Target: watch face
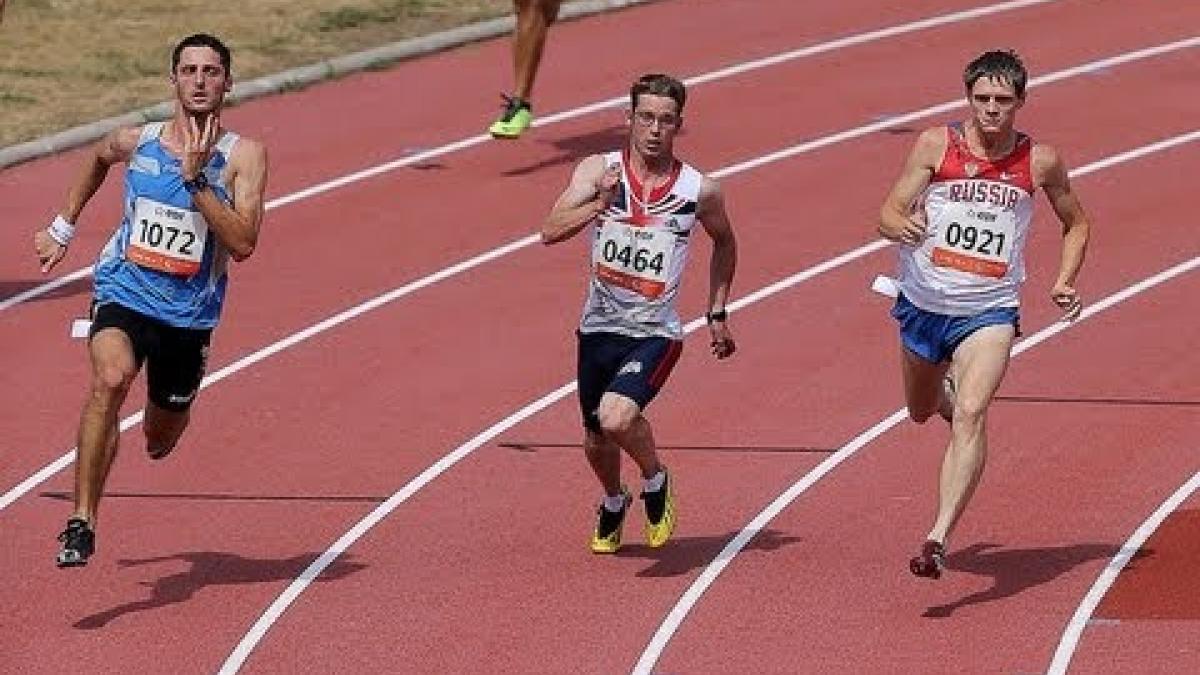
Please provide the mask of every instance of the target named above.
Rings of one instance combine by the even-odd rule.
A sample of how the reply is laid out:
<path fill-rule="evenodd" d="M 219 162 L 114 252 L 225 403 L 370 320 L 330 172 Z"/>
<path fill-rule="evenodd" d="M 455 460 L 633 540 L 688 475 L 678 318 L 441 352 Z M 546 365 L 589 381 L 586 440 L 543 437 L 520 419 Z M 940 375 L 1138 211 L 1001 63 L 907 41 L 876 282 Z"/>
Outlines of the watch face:
<path fill-rule="evenodd" d="M 200 173 L 193 179 L 189 181 L 185 180 L 183 185 L 188 192 L 193 194 L 203 189 L 208 186 L 207 176 L 203 173 Z"/>

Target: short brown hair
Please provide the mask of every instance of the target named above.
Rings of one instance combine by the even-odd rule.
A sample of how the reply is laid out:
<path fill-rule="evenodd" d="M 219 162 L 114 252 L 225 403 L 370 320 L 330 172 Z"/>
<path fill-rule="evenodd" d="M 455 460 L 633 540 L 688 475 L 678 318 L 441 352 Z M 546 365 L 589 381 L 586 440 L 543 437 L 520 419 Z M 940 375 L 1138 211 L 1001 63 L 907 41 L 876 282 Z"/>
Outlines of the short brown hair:
<path fill-rule="evenodd" d="M 1028 76 L 1026 69 L 1016 52 L 1012 50 L 997 50 L 984 53 L 968 64 L 964 71 L 964 83 L 969 94 L 976 81 L 983 77 L 1010 83 L 1018 97 L 1024 97 Z"/>
<path fill-rule="evenodd" d="M 677 113 L 682 115 L 686 99 L 686 90 L 684 84 L 675 78 L 665 74 L 654 73 L 643 75 L 636 80 L 630 90 L 630 99 L 631 109 L 636 109 L 639 96 L 646 94 L 668 97 L 675 101 L 677 105 Z"/>

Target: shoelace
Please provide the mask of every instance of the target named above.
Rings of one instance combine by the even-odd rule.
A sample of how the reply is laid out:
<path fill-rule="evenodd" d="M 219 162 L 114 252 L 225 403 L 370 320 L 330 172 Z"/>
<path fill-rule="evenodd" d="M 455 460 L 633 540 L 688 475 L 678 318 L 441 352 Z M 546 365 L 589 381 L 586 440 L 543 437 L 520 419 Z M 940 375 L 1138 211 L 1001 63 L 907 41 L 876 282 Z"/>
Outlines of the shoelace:
<path fill-rule="evenodd" d="M 528 108 L 529 104 L 521 99 L 505 94 L 500 94 L 504 102 L 504 110 L 501 120 L 508 123 L 522 108 Z"/>
<path fill-rule="evenodd" d="M 57 537 L 58 541 L 63 542 L 71 541 L 73 545 L 77 545 L 79 540 L 88 529 L 86 524 L 81 521 L 73 520 L 68 523 L 67 528 Z"/>

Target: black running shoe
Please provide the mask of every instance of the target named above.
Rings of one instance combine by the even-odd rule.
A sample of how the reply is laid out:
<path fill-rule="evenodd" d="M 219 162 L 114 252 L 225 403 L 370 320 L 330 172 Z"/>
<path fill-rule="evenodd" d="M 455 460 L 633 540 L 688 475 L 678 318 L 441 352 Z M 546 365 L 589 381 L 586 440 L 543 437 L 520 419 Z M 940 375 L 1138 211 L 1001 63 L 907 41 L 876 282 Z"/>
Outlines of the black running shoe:
<path fill-rule="evenodd" d="M 623 503 L 620 511 L 614 512 L 607 510 L 602 503 L 598 509 L 597 524 L 590 542 L 590 547 L 593 553 L 607 554 L 616 553 L 621 545 L 622 534 L 624 519 L 632 499 L 628 491 L 622 486 L 622 495 Z"/>
<path fill-rule="evenodd" d="M 646 541 L 650 547 L 660 547 L 669 539 L 675 527 L 676 519 L 671 476 L 664 470 L 664 482 L 659 490 L 651 492 L 645 491 L 641 493 L 641 498 L 644 502 L 646 516 L 645 533 Z"/>
<path fill-rule="evenodd" d="M 918 555 L 910 559 L 909 564 L 910 571 L 917 576 L 938 580 L 946 567 L 945 560 L 946 552 L 943 544 L 932 540 L 924 542 Z"/>
<path fill-rule="evenodd" d="M 86 520 L 74 516 L 68 520 L 66 528 L 57 538 L 64 544 L 57 556 L 57 564 L 60 568 L 84 566 L 95 550 L 95 533 Z"/>

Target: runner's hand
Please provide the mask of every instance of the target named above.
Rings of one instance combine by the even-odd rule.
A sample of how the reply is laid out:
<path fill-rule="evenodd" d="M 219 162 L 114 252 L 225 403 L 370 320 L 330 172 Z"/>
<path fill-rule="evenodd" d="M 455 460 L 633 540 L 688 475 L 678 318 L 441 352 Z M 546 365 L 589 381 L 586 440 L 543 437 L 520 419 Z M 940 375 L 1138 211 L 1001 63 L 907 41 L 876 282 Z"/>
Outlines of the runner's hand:
<path fill-rule="evenodd" d="M 899 235 L 899 241 L 904 244 L 912 246 L 919 246 L 928 234 L 927 224 L 923 210 L 917 210 L 910 214 L 905 221 L 904 226 Z"/>
<path fill-rule="evenodd" d="M 735 353 L 736 349 L 736 344 L 730 332 L 726 322 L 720 321 L 709 322 L 711 338 L 710 346 L 714 355 L 717 359 L 722 359 L 727 358 Z"/>
<path fill-rule="evenodd" d="M 34 235 L 34 245 L 41 269 L 42 274 L 49 273 L 63 258 L 67 251 L 67 247 L 58 243 L 55 239 L 51 237 L 46 229 L 37 231 Z"/>
<path fill-rule="evenodd" d="M 596 198 L 600 199 L 603 206 L 606 207 L 615 199 L 621 172 L 619 165 L 614 163 L 606 168 L 604 172 L 596 182 Z"/>
<path fill-rule="evenodd" d="M 1066 284 L 1060 283 L 1055 285 L 1051 292 L 1051 297 L 1053 301 L 1064 313 L 1062 320 L 1071 322 L 1077 319 L 1080 315 L 1082 311 L 1082 301 L 1076 289 Z"/>
<path fill-rule="evenodd" d="M 189 115 L 187 123 L 184 127 L 184 147 L 180 172 L 184 180 L 194 180 L 207 164 L 216 141 L 220 123 L 218 113 L 212 112 L 205 116 L 202 128 L 194 117 Z"/>

